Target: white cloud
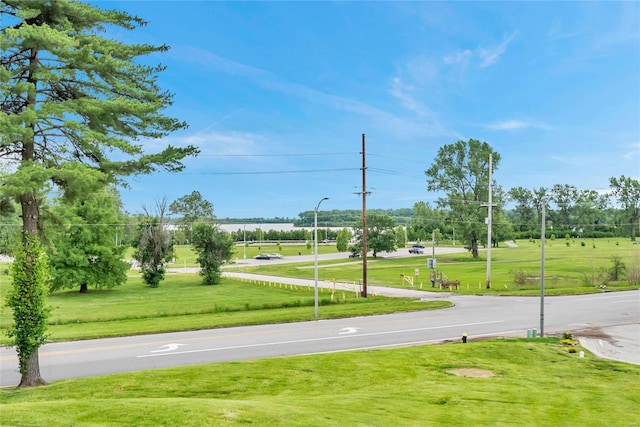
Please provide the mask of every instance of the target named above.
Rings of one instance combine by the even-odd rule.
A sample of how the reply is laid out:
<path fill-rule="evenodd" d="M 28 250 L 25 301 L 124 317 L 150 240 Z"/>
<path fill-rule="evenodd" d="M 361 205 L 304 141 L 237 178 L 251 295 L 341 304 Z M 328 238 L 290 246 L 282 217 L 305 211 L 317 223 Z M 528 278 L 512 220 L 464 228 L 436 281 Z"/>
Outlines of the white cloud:
<path fill-rule="evenodd" d="M 478 52 L 482 60 L 480 67 L 483 68 L 490 66 L 497 62 L 502 54 L 505 52 L 508 46 L 513 40 L 517 34 L 517 30 L 509 36 L 499 45 L 493 48 L 488 49 L 480 48 Z"/>
<path fill-rule="evenodd" d="M 622 156 L 626 159 L 640 158 L 640 142 L 635 143 L 629 144 L 629 149 L 631 149 Z"/>
<path fill-rule="evenodd" d="M 403 107 L 421 116 L 431 116 L 432 114 L 431 110 L 418 99 L 418 95 L 419 89 L 413 85 L 407 83 L 399 77 L 393 77 L 391 83 L 391 88 L 389 92 L 391 95 L 400 101 Z"/>
<path fill-rule="evenodd" d="M 467 49 L 466 50 L 457 52 L 446 56 L 443 59 L 444 64 L 451 65 L 463 63 L 467 63 L 472 55 L 471 50 Z"/>
<path fill-rule="evenodd" d="M 486 129 L 496 131 L 509 131 L 527 128 L 536 128 L 550 130 L 552 129 L 552 127 L 543 123 L 538 122 L 534 121 L 514 120 L 506 120 L 492 123 L 484 126 Z"/>

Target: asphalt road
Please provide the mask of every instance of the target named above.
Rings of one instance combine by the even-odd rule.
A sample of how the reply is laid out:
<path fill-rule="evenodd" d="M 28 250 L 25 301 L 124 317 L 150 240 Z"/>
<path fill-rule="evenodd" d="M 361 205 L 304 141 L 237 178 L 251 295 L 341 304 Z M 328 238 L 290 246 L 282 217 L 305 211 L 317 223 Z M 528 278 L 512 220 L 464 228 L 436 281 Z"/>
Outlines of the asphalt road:
<path fill-rule="evenodd" d="M 426 299 L 443 298 L 454 302 L 455 306 L 446 310 L 416 312 L 354 318 L 244 327 L 47 344 L 40 349 L 40 363 L 42 375 L 47 381 L 184 365 L 367 349 L 376 349 L 460 341 L 462 334 L 467 332 L 469 343 L 487 337 L 516 336 L 525 337 L 528 329 L 540 327 L 540 298 L 530 297 L 464 296 L 370 287 L 369 292 L 409 295 L 416 298 L 416 306 Z M 615 358 L 640 365 L 639 343 L 640 339 L 640 291 L 631 291 L 576 296 L 546 297 L 544 328 L 548 336 L 570 331 L 577 337 L 584 336 L 602 345 L 602 352 L 606 353 L 606 343 L 612 343 L 619 351 Z M 19 379 L 15 350 L 2 347 L 0 351 L 0 386 L 18 385 Z M 621 334 L 622 341 L 611 335 L 610 331 Z M 307 286 L 314 281 L 306 281 Z"/>

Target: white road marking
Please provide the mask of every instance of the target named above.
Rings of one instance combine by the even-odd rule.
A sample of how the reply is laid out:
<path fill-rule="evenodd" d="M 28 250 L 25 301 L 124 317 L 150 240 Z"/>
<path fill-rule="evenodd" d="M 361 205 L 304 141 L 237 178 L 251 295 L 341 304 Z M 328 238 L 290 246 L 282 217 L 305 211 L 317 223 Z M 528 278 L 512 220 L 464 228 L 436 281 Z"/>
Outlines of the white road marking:
<path fill-rule="evenodd" d="M 156 353 L 167 352 L 176 350 L 181 346 L 187 345 L 185 344 L 173 343 L 171 344 L 167 344 L 162 346 L 158 349 L 156 350 L 152 350 L 151 353 Z"/>
<path fill-rule="evenodd" d="M 342 335 L 355 333 L 361 328 L 353 327 L 346 327 L 342 329 L 341 329 L 339 333 L 339 335 Z"/>
<path fill-rule="evenodd" d="M 136 356 L 140 358 L 176 355 L 218 351 L 239 349 L 244 348 L 252 348 L 268 346 L 284 345 L 308 342 L 333 340 L 347 338 L 351 338 L 353 335 L 343 335 L 337 336 L 286 341 L 252 344 L 248 344 L 215 348 L 189 350 L 169 353 L 149 354 Z M 490 324 L 503 323 L 502 320 L 451 325 L 432 327 L 418 328 L 379 332 L 375 332 L 357 335 L 358 338 L 363 337 L 370 336 L 394 334 L 409 332 L 443 329 L 464 327 Z"/>

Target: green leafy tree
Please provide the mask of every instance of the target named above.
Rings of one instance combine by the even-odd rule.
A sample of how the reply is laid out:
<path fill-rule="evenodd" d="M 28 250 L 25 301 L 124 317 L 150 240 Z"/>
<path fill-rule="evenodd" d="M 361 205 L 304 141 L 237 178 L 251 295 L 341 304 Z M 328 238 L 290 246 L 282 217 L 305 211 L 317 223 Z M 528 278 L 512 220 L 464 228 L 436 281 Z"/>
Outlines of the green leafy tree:
<path fill-rule="evenodd" d="M 232 259 L 234 252 L 234 243 L 231 235 L 218 229 L 216 226 L 208 223 L 197 223 L 193 225 L 192 234 L 192 244 L 198 256 L 197 260 L 201 268 L 200 273 L 203 277 L 203 282 L 206 286 L 220 283 L 221 273 L 221 266 Z"/>
<path fill-rule="evenodd" d="M 481 205 L 488 200 L 489 170 L 489 154 L 493 155 L 493 168 L 497 170 L 501 156 L 486 143 L 471 139 L 467 141 L 461 141 L 441 147 L 432 165 L 425 173 L 427 177 L 427 187 L 429 191 L 445 191 L 446 197 L 438 199 L 438 205 L 451 209 L 451 216 L 457 222 L 456 235 L 469 243 L 474 258 L 478 258 L 478 243 L 486 233 L 484 219 L 487 215 L 487 208 Z"/>
<path fill-rule="evenodd" d="M 432 208 L 428 203 L 422 202 L 418 202 L 414 204 L 413 211 L 413 218 L 410 229 L 410 239 L 417 241 L 422 241 L 431 239 L 432 233 L 434 229 L 443 227 L 444 223 L 444 213 L 440 210 Z"/>
<path fill-rule="evenodd" d="M 48 182 L 71 198 L 91 192 L 109 182 L 122 182 L 123 177 L 162 169 L 170 171 L 181 170 L 183 157 L 198 154 L 194 147 L 177 148 L 170 146 L 157 154 L 136 140 L 160 138 L 175 130 L 185 128 L 186 124 L 163 114 L 161 110 L 172 104 L 172 95 L 160 89 L 157 83 L 157 74 L 164 68 L 141 61 L 141 57 L 166 51 L 169 47 L 146 44 L 128 44 L 102 36 L 106 29 L 132 30 L 145 24 L 140 18 L 119 11 L 99 9 L 95 6 L 71 0 L 39 1 L 3 0 L 0 4 L 0 158 L 18 167 L 5 178 L 3 192 L 20 202 L 23 232 L 34 236 L 38 233 L 41 200 Z M 39 374 L 26 369 L 20 384 L 34 385 L 42 382 Z M 28 270 L 24 272 L 27 277 L 36 273 Z"/>
<path fill-rule="evenodd" d="M 138 261 L 143 278 L 143 280 L 151 287 L 155 289 L 164 278 L 166 270 L 164 265 L 173 259 L 174 252 L 173 241 L 170 235 L 166 229 L 165 216 L 167 208 L 166 198 L 156 203 L 156 212 L 153 216 L 145 207 L 145 215 L 143 220 L 139 224 L 139 233 L 133 245 L 135 249 L 133 256 Z"/>
<path fill-rule="evenodd" d="M 396 239 L 396 243 L 398 247 L 406 247 L 407 243 L 407 234 L 406 227 L 401 225 L 400 225 L 395 228 Z"/>
<path fill-rule="evenodd" d="M 373 257 L 377 257 L 378 252 L 391 252 L 396 250 L 395 220 L 389 216 L 374 214 L 367 214 L 367 249 L 373 251 Z M 363 244 L 363 240 L 362 220 L 355 225 L 354 230 L 356 241 L 352 250 L 356 252 L 362 253 Z"/>
<path fill-rule="evenodd" d="M 338 252 L 345 252 L 348 250 L 349 242 L 352 236 L 352 233 L 346 228 L 344 228 L 338 232 L 336 239 L 336 247 Z"/>
<path fill-rule="evenodd" d="M 52 247 L 49 253 L 51 272 L 50 290 L 54 291 L 65 288 L 79 288 L 80 293 L 88 293 L 88 286 L 99 288 L 113 288 L 126 282 L 127 277 L 126 272 L 131 266 L 123 260 L 126 246 L 117 244 L 116 237 L 120 227 L 117 224 L 121 204 L 118 193 L 113 187 L 102 191 L 87 194 L 82 201 L 73 200 L 68 203 L 62 198 L 53 208 L 51 215 L 59 221 L 56 227 L 52 227 Z"/>
<path fill-rule="evenodd" d="M 534 197 L 532 191 L 523 187 L 514 187 L 509 190 L 507 194 L 509 198 L 515 202 L 515 211 L 517 215 L 515 227 L 517 231 L 531 231 L 536 228 L 537 222 L 534 203 Z"/>
<path fill-rule="evenodd" d="M 640 225 L 640 181 L 623 175 L 618 178 L 612 177 L 610 179 L 610 187 L 614 196 L 622 208 L 629 222 L 631 240 L 636 241 L 636 227 Z"/>
<path fill-rule="evenodd" d="M 12 267 L 13 286 L 7 297 L 7 305 L 12 309 L 14 322 L 8 331 L 8 335 L 12 340 L 17 349 L 19 367 L 22 377 L 19 387 L 32 386 L 46 384 L 40 374 L 38 350 L 46 341 L 46 326 L 50 311 L 50 308 L 46 306 L 46 282 L 48 278 L 48 267 L 45 255 L 41 248 L 38 238 L 28 233 L 23 234 L 23 244 L 17 251 Z"/>
<path fill-rule="evenodd" d="M 185 234 L 186 240 L 191 241 L 191 229 L 194 223 L 199 221 L 212 222 L 215 220 L 213 204 L 203 198 L 199 191 L 193 191 L 192 193 L 181 197 L 173 202 L 169 206 L 169 213 L 181 215 L 176 221 L 181 229 Z"/>

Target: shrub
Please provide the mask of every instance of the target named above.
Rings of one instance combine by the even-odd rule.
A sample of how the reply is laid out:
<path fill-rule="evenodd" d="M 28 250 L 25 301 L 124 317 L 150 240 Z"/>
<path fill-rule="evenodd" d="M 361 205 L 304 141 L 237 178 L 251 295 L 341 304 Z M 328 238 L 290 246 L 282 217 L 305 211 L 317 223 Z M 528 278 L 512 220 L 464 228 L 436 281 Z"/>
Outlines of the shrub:
<path fill-rule="evenodd" d="M 512 270 L 511 274 L 512 273 L 514 278 L 514 282 L 518 285 L 525 285 L 527 277 L 526 273 L 521 269 L 517 269 L 519 270 Z"/>
<path fill-rule="evenodd" d="M 611 259 L 613 264 L 609 270 L 609 279 L 612 281 L 619 281 L 623 277 L 626 270 L 626 266 L 618 255 L 614 255 Z"/>
<path fill-rule="evenodd" d="M 583 241 L 580 242 L 582 243 L 580 243 L 582 247 L 585 247 L 586 245 L 587 244 Z"/>
<path fill-rule="evenodd" d="M 566 246 L 569 247 L 570 247 L 570 241 L 566 241 Z"/>

